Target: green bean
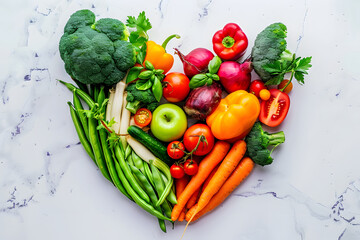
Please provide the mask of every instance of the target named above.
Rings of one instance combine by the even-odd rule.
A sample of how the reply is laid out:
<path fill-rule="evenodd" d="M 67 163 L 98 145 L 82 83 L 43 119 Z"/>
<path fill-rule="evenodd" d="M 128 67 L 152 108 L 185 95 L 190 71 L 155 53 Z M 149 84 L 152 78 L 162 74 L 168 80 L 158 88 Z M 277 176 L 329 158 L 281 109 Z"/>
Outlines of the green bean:
<path fill-rule="evenodd" d="M 59 82 L 66 86 L 69 90 L 73 92 L 76 88 L 77 89 L 77 93 L 79 97 L 83 99 L 87 104 L 89 106 L 90 110 L 95 104 L 94 100 L 85 92 L 78 88 L 73 85 L 73 84 L 65 82 L 61 80 L 59 80 Z"/>
<path fill-rule="evenodd" d="M 73 101 L 74 107 L 76 111 L 81 123 L 84 130 L 86 136 L 89 141 L 89 139 L 88 122 L 87 117 L 83 111 L 84 111 L 84 109 L 80 100 L 78 96 L 77 95 L 77 90 L 76 88 L 73 92 Z"/>
<path fill-rule="evenodd" d="M 73 79 L 73 80 L 77 85 L 79 88 L 80 89 L 86 93 L 88 93 L 89 92 L 86 84 L 80 82 L 80 81 Z"/>
<path fill-rule="evenodd" d="M 153 180 L 155 185 L 155 189 L 160 197 L 163 193 L 165 188 L 165 185 L 162 179 L 160 171 L 152 164 L 150 166 L 152 172 Z M 172 210 L 170 205 L 167 200 L 164 200 L 161 205 L 161 206 L 164 210 L 166 216 L 171 217 L 171 212 Z"/>
<path fill-rule="evenodd" d="M 126 191 L 121 182 L 117 174 L 114 163 L 114 159 L 108 144 L 107 141 L 108 134 L 106 130 L 104 129 L 100 129 L 99 131 L 99 135 L 102 148 L 103 149 L 104 157 L 107 167 L 108 170 L 113 183 L 114 183 L 115 187 L 117 187 L 121 193 L 122 193 L 131 200 L 133 200 L 132 199 Z"/>
<path fill-rule="evenodd" d="M 145 190 L 149 196 L 154 208 L 160 212 L 162 211 L 160 206 L 155 207 L 154 205 L 157 203 L 158 199 L 156 193 L 148 180 L 145 175 L 143 175 L 139 169 L 134 166 L 129 165 L 132 171 L 142 183 L 144 187 Z M 158 219 L 160 228 L 165 232 L 166 232 L 166 226 L 164 220 L 160 219 Z M 170 216 L 167 217 L 171 217 L 171 214 Z"/>
<path fill-rule="evenodd" d="M 136 151 L 132 151 L 132 155 L 131 153 L 135 166 L 142 172 L 144 172 L 144 168 L 143 161 L 135 152 Z"/>
<path fill-rule="evenodd" d="M 100 108 L 104 102 L 106 98 L 104 90 L 104 86 L 100 86 L 100 89 L 96 90 L 98 91 L 97 96 L 97 100 L 96 100 L 99 105 Z M 102 111 L 104 114 L 105 117 L 105 109 L 102 110 Z"/>
<path fill-rule="evenodd" d="M 155 186 L 153 180 L 151 171 L 148 163 L 144 161 L 143 164 L 144 169 L 144 173 L 152 185 L 154 188 Z"/>
<path fill-rule="evenodd" d="M 68 102 L 69 108 L 70 106 L 70 111 L 71 117 L 73 121 L 75 128 L 79 138 L 80 142 L 84 148 L 87 153 L 94 162 L 97 165 L 94 154 L 93 153 L 92 148 L 86 137 L 84 130 L 78 117 L 76 111 L 72 106 L 70 102 Z"/>
<path fill-rule="evenodd" d="M 174 189 L 172 188 L 166 199 L 172 204 L 175 205 L 177 204 L 177 200 L 176 196 L 174 192 Z M 161 172 L 160 172 L 162 179 L 165 185 L 166 185 L 168 181 L 165 175 Z"/>
<path fill-rule="evenodd" d="M 122 152 L 120 151 L 119 147 L 115 147 L 115 154 L 118 160 L 119 161 L 115 161 L 115 166 L 117 170 L 118 174 L 119 177 L 124 187 L 135 202 L 136 203 L 146 211 L 155 216 L 163 220 L 167 220 L 171 221 L 171 219 L 165 216 L 161 213 L 139 196 L 136 192 L 131 186 L 122 169 L 119 163 L 124 162 L 125 162 L 124 156 Z"/>
<path fill-rule="evenodd" d="M 123 152 L 121 150 L 119 145 L 122 145 L 120 144 L 116 144 L 115 147 L 115 153 L 117 157 L 121 168 L 132 187 L 140 197 L 144 200 L 149 203 L 150 201 L 149 197 L 146 193 L 138 183 L 135 178 L 126 162 L 124 158 Z M 118 157 L 121 152 L 122 157 L 120 158 Z"/>
<path fill-rule="evenodd" d="M 134 166 L 136 165 L 134 164 L 133 159 L 131 153 L 127 158 L 126 161 L 130 164 Z"/>
<path fill-rule="evenodd" d="M 98 95 L 99 93 L 99 89 L 97 85 L 90 85 L 90 93 L 95 102 L 97 102 Z"/>
<path fill-rule="evenodd" d="M 125 150 L 125 158 L 126 160 L 131 153 L 132 153 L 132 147 L 131 149 L 130 145 L 127 145 L 126 149 Z"/>
<path fill-rule="evenodd" d="M 103 154 L 100 142 L 99 143 L 99 138 L 97 129 L 97 120 L 92 118 L 88 118 L 89 133 L 89 137 L 90 143 L 92 147 L 97 164 L 100 170 L 106 179 L 107 178 L 111 183 L 111 180 L 106 164 Z"/>

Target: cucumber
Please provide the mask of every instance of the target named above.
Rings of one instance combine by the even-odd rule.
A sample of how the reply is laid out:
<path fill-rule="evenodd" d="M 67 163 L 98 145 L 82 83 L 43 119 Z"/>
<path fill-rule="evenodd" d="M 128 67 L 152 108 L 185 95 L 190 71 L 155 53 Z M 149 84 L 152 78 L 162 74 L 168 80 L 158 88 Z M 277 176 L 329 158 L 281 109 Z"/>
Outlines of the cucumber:
<path fill-rule="evenodd" d="M 160 141 L 146 133 L 140 128 L 136 126 L 132 125 L 130 126 L 129 126 L 127 130 L 130 135 L 131 136 L 135 139 L 141 143 L 147 148 L 157 157 L 164 162 L 169 166 L 173 165 L 173 160 L 169 157 L 167 153 L 167 148 Z"/>

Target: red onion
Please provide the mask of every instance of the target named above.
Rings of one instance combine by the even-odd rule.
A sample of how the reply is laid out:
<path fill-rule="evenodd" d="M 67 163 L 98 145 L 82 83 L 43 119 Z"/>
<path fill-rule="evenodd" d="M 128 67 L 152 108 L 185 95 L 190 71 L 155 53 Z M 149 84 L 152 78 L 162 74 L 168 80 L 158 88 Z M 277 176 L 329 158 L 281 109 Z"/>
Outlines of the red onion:
<path fill-rule="evenodd" d="M 237 90 L 247 90 L 250 84 L 252 67 L 250 61 L 245 61 L 245 62 L 241 64 L 237 62 L 232 61 L 228 61 L 221 64 L 217 74 L 218 74 L 221 83 L 227 92 L 229 93 L 233 92 Z"/>
<path fill-rule="evenodd" d="M 209 86 L 207 85 L 197 88 L 191 91 L 185 103 L 184 109 L 187 114 L 194 119 L 203 120 L 213 112 L 220 103 L 222 91 L 220 86 L 218 83 L 214 83 Z"/>
<path fill-rule="evenodd" d="M 180 52 L 176 47 L 175 49 L 176 53 L 180 58 L 183 64 L 184 69 L 184 73 L 190 78 L 197 74 L 207 71 L 207 67 L 211 59 L 212 60 L 214 56 L 212 52 L 204 48 L 197 48 L 191 51 L 189 54 L 185 55 Z"/>

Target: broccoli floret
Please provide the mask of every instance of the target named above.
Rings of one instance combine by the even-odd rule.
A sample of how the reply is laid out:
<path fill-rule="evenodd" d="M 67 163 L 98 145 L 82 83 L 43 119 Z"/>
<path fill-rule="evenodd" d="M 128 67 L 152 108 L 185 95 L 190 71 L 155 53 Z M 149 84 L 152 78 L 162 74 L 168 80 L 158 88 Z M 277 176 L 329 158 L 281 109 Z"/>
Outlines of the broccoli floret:
<path fill-rule="evenodd" d="M 262 80 L 266 82 L 272 78 L 271 74 L 262 67 L 266 65 L 274 62 L 278 60 L 291 61 L 293 56 L 291 52 L 287 50 L 287 43 L 285 39 L 287 35 L 287 29 L 285 25 L 281 23 L 273 23 L 267 27 L 261 32 L 257 36 L 253 46 L 251 55 L 252 57 L 252 64 L 256 73 L 257 73 Z"/>
<path fill-rule="evenodd" d="M 136 89 L 136 85 L 137 84 L 133 83 L 128 85 L 126 89 L 127 93 L 127 102 L 128 102 L 126 106 L 127 109 L 134 114 L 135 114 L 138 109 L 142 107 L 146 108 L 152 112 L 159 106 L 159 104 L 151 90 L 151 89 L 144 90 L 140 90 Z"/>
<path fill-rule="evenodd" d="M 73 78 L 84 84 L 100 84 L 111 85 L 115 84 L 124 78 L 128 69 L 135 65 L 136 59 L 136 53 L 135 49 L 131 43 L 127 42 L 129 33 L 124 23 L 118 20 L 109 18 L 101 19 L 96 22 L 94 13 L 89 10 L 80 10 L 71 15 L 64 29 L 64 33 L 60 40 L 59 47 L 60 55 L 64 62 L 66 72 Z"/>
<path fill-rule="evenodd" d="M 252 160 L 257 164 L 262 166 L 270 164 L 273 162 L 273 158 L 270 156 L 274 148 L 285 141 L 285 136 L 283 131 L 271 134 L 264 131 L 260 123 L 256 122 L 250 132 L 245 139 L 247 146 L 247 153 Z M 272 149 L 270 151 L 269 149 L 272 145 Z"/>

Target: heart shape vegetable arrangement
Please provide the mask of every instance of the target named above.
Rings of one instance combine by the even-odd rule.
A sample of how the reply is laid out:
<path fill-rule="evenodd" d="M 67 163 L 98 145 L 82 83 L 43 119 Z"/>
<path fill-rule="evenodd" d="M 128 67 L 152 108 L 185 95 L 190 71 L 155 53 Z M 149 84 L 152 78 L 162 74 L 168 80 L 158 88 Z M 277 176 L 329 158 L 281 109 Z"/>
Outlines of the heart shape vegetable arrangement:
<path fill-rule="evenodd" d="M 236 23 L 230 23 L 213 35 L 213 49 L 216 55 L 204 48 L 198 48 L 185 55 L 175 49 L 184 66 L 184 73 L 170 72 L 175 57 L 166 52 L 166 45 L 172 38 L 180 38 L 176 34 L 169 37 L 160 45 L 150 40 L 147 31 L 153 28 L 143 12 L 137 17 L 128 17 L 126 24 L 116 19 L 104 18 L 96 21 L 94 13 L 85 9 L 73 13 L 65 26 L 59 45 L 60 55 L 65 64 L 65 69 L 76 85 L 61 81 L 73 94 L 73 102 L 68 102 L 71 116 L 82 146 L 106 178 L 129 199 L 157 218 L 161 229 L 166 232 L 166 221 L 194 221 L 215 208 L 249 175 L 255 164 L 263 166 L 272 163 L 271 151 L 286 140 L 283 132 L 269 133 L 263 130 L 262 124 L 272 127 L 278 126 L 286 117 L 290 104 L 289 92 L 291 91 L 293 78 L 303 85 L 305 75 L 310 67 L 311 57 L 303 58 L 297 57 L 286 48 L 286 26 L 281 23 L 271 24 L 257 35 L 251 55 L 242 62 L 238 62 L 246 51 L 248 44 L 247 36 Z M 194 118 L 201 122 L 188 127 L 186 118 Z M 251 82 L 252 69 L 260 78 Z M 222 99 L 223 87 L 229 95 Z M 162 97 L 169 103 L 159 104 Z M 290 80 L 283 80 L 287 73 Z"/>

